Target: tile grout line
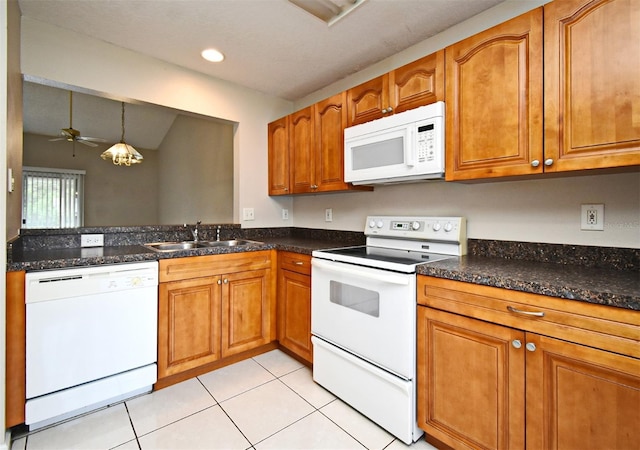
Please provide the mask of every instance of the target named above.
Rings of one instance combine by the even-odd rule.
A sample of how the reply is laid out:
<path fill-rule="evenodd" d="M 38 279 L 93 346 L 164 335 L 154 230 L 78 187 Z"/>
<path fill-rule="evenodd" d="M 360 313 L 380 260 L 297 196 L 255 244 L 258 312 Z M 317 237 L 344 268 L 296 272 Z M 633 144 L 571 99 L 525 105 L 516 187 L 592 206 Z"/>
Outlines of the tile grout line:
<path fill-rule="evenodd" d="M 139 450 L 142 450 L 141 446 L 133 421 L 129 412 L 128 406 L 125 400 L 123 403 L 132 429 L 134 434 L 135 439 Z"/>
<path fill-rule="evenodd" d="M 220 402 L 214 396 L 204 384 L 197 375 L 197 378 L 198 381 L 215 401 L 217 406 L 219 406 L 221 410 L 246 440 L 249 444 L 249 448 L 254 448 L 254 445 L 248 438 L 236 423 L 227 412 Z M 230 397 L 232 398 L 236 396 Z M 249 391 L 244 391 L 247 392 Z"/>

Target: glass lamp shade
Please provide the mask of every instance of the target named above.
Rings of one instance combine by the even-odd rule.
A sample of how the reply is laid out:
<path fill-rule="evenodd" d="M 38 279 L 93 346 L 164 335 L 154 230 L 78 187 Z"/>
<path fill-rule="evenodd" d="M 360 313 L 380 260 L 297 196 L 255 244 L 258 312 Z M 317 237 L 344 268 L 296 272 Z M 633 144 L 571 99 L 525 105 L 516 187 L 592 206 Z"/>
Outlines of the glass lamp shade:
<path fill-rule="evenodd" d="M 111 159 L 114 165 L 124 165 L 129 166 L 133 164 L 141 163 L 144 157 L 130 145 L 123 142 L 121 142 L 114 145 L 101 154 L 101 158 L 105 160 Z"/>

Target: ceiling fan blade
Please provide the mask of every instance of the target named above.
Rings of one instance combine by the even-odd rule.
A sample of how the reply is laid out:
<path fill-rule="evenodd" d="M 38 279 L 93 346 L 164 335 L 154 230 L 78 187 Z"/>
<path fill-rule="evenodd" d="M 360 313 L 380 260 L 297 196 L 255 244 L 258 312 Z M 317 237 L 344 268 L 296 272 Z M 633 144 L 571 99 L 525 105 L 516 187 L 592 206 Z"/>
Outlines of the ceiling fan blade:
<path fill-rule="evenodd" d="M 77 138 L 78 140 L 96 142 L 101 142 L 103 143 L 108 141 L 106 140 L 101 138 L 91 137 L 87 137 L 81 136 Z"/>
<path fill-rule="evenodd" d="M 80 138 L 76 140 L 82 144 L 86 145 L 90 147 L 97 147 L 98 145 L 92 142 L 85 140 L 81 138 Z M 75 139 L 74 142 L 76 141 Z"/>
<path fill-rule="evenodd" d="M 47 140 L 50 142 L 65 140 L 67 139 L 64 137 L 57 137 L 59 138 L 54 138 Z"/>

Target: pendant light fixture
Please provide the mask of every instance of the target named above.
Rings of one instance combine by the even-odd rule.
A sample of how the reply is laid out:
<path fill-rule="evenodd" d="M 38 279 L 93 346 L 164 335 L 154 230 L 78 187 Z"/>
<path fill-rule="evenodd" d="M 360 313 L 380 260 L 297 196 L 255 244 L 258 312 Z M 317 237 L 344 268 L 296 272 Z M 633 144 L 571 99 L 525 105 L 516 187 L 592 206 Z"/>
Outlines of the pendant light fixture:
<path fill-rule="evenodd" d="M 144 157 L 130 145 L 125 143 L 124 138 L 125 131 L 124 120 L 124 102 L 122 102 L 122 130 L 121 141 L 110 148 L 101 154 L 102 159 L 107 160 L 112 159 L 113 164 L 129 166 L 133 164 L 141 163 Z"/>

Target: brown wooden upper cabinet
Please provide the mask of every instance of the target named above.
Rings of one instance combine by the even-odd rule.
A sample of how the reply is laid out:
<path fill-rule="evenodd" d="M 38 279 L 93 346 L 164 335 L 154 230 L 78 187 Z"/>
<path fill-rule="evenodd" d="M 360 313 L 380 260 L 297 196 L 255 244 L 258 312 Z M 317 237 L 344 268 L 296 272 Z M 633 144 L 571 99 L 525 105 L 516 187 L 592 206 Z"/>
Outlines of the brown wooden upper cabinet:
<path fill-rule="evenodd" d="M 637 80 L 640 60 L 640 3 L 626 0 L 558 0 L 446 48 L 446 180 L 461 180 L 535 174 L 551 172 L 640 165 L 640 91 Z"/>
<path fill-rule="evenodd" d="M 543 173 L 542 154 L 542 9 L 538 8 L 450 46 L 446 48 L 446 180 L 457 180 Z"/>
<path fill-rule="evenodd" d="M 289 116 L 289 146 L 291 187 L 293 193 L 312 192 L 316 186 L 314 182 L 314 172 L 315 168 L 314 159 L 315 124 L 313 112 L 313 105 L 308 107 L 294 113 Z"/>
<path fill-rule="evenodd" d="M 268 127 L 269 161 L 269 195 L 281 195 L 328 192 L 348 190 L 371 190 L 371 187 L 355 186 L 344 182 L 343 168 L 344 154 L 344 144 L 343 131 L 346 126 L 347 113 L 346 102 L 347 92 L 342 92 L 271 123 Z"/>
<path fill-rule="evenodd" d="M 545 167 L 545 171 L 562 171 L 639 165 L 640 159 L 640 2 L 633 0 L 558 0 L 544 6 L 545 129 L 545 158 L 553 160 L 553 164 Z"/>
<path fill-rule="evenodd" d="M 408 110 L 444 99 L 444 51 L 441 50 L 352 88 L 347 91 L 348 113 L 347 127 L 370 121 L 388 115 Z"/>
<path fill-rule="evenodd" d="M 287 116 L 268 124 L 268 171 L 269 195 L 283 195 L 290 194 L 290 175 L 288 123 L 290 118 Z"/>

